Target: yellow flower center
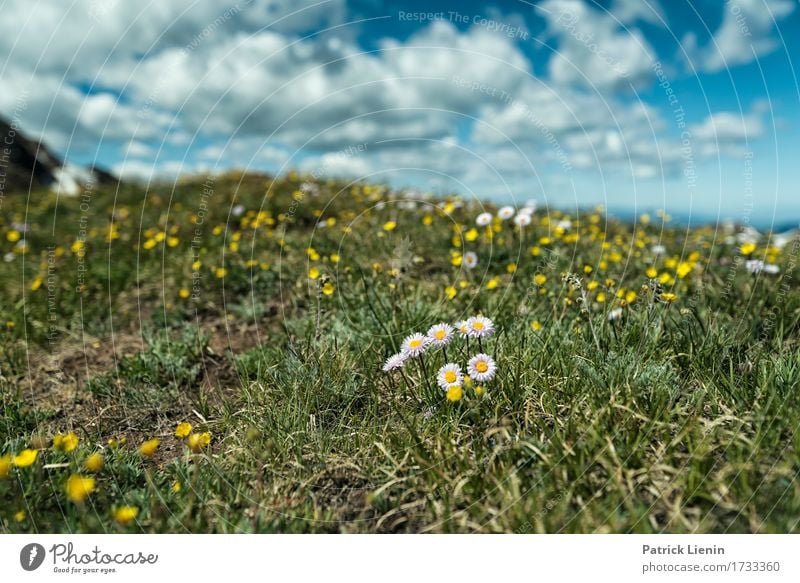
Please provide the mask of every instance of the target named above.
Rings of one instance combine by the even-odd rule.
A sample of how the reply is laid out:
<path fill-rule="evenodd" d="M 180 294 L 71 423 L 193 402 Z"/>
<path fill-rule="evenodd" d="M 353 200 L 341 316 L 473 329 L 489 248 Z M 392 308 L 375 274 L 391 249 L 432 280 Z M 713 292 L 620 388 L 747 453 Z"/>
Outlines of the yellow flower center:
<path fill-rule="evenodd" d="M 409 344 L 410 348 L 414 349 L 419 348 L 422 344 L 422 340 L 418 339 L 414 339 L 409 342 Z"/>
<path fill-rule="evenodd" d="M 445 379 L 449 385 L 456 381 L 457 377 L 456 373 L 454 371 L 448 370 L 445 374 Z"/>
<path fill-rule="evenodd" d="M 475 367 L 478 372 L 483 373 L 487 372 L 489 367 L 487 363 L 484 361 L 480 361 L 476 363 Z"/>
<path fill-rule="evenodd" d="M 443 330 L 438 330 L 437 332 L 436 330 L 435 336 L 437 340 L 443 340 L 445 337 L 445 331 Z"/>
<path fill-rule="evenodd" d="M 484 324 L 481 322 L 475 322 L 473 325 L 474 329 L 479 330 L 483 330 L 484 328 Z"/>

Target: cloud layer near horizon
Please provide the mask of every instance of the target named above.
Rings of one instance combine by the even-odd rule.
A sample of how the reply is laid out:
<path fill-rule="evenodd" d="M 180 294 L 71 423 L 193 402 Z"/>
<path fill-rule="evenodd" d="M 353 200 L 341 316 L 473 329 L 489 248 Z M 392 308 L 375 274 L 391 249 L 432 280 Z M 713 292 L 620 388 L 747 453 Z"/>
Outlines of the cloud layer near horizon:
<path fill-rule="evenodd" d="M 673 83 L 691 74 L 745 64 L 778 49 L 775 24 L 792 13 L 795 4 L 786 0 L 737 0 L 737 11 L 725 10 L 721 23 L 702 46 L 691 31 L 680 36 L 678 55 L 661 54 L 644 29 L 672 33 L 666 15 L 658 3 L 616 0 L 607 11 L 583 0 L 544 0 L 524 18 L 513 12 L 488 11 L 465 28 L 443 18 L 421 18 L 409 35 L 382 35 L 367 49 L 359 38 L 383 20 L 398 20 L 396 11 L 364 17 L 351 11 L 343 0 L 284 2 L 254 0 L 233 5 L 211 0 L 138 3 L 77 0 L 67 5 L 57 0 L 5 2 L 0 29 L 0 47 L 8 57 L 0 72 L 5 91 L 0 96 L 0 115 L 18 117 L 21 125 L 70 158 L 104 160 L 123 176 L 143 178 L 239 167 L 273 171 L 324 168 L 326 172 L 484 195 L 490 193 L 525 198 L 573 182 L 576 174 L 602 179 L 614 175 L 627 182 L 669 179 L 685 172 L 686 155 L 683 130 L 690 132 L 692 163 L 744 155 L 750 143 L 768 135 L 770 110 L 763 99 L 742 110 L 705 111 L 679 126 L 666 93 L 647 100 L 640 95 L 659 85 L 659 71 Z M 521 23 L 537 18 L 542 29 L 535 35 L 522 25 L 515 36 L 491 23 Z M 363 143 L 357 155 L 338 155 L 338 151 Z M 536 62 L 522 41 L 543 57 Z M 742 33 L 742 21 L 749 26 L 749 36 Z"/>

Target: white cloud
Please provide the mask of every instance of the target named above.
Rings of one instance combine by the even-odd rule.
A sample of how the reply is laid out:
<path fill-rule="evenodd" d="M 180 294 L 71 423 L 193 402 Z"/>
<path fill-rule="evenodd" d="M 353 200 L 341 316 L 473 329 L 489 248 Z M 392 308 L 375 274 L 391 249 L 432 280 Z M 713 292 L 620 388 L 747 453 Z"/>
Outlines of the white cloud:
<path fill-rule="evenodd" d="M 551 58 L 549 64 L 550 75 L 554 81 L 564 84 L 584 84 L 598 90 L 619 89 L 637 85 L 652 77 L 651 65 L 655 59 L 655 52 L 638 29 L 631 27 L 624 27 L 607 13 L 591 7 L 580 0 L 546 0 L 536 7 L 537 12 L 548 22 L 547 35 L 557 38 L 556 51 Z M 623 13 L 623 17 L 630 18 L 630 9 L 627 14 Z"/>
<path fill-rule="evenodd" d="M 794 11 L 796 3 L 790 0 L 729 0 L 724 3 L 722 23 L 706 46 L 699 49 L 696 36 L 692 33 L 686 35 L 682 43 L 685 51 L 695 68 L 705 71 L 716 71 L 734 66 L 748 63 L 777 49 L 779 45 L 773 33 L 777 21 L 784 19 Z"/>
<path fill-rule="evenodd" d="M 231 5 L 217 0 L 188 0 L 143 4 L 111 0 L 38 1 L 7 0 L 0 26 L 0 49 L 9 57 L 1 74 L 0 113 L 8 115 L 23 97 L 22 128 L 42 136 L 60 152 L 95 152 L 100 142 L 127 159 L 114 166 L 126 178 L 175 177 L 180 172 L 216 171 L 234 167 L 273 171 L 294 166 L 336 174 L 365 175 L 445 189 L 462 188 L 482 195 L 511 192 L 521 200 L 556 183 L 563 189 L 581 171 L 593 177 L 616 173 L 628 179 L 654 179 L 679 173 L 683 162 L 663 110 L 637 101 L 630 90 L 652 82 L 653 49 L 637 26 L 663 26 L 663 11 L 656 1 L 613 0 L 607 13 L 595 3 L 578 0 L 546 0 L 535 8 L 547 25 L 544 36 L 557 50 L 542 69 L 535 71 L 519 40 L 477 24 L 463 31 L 443 21 L 427 23 L 405 39 L 376 39 L 374 51 L 365 52 L 357 40 L 358 26 L 349 26 L 345 0 L 253 0 Z M 763 108 L 742 116 L 717 111 L 692 127 L 697 159 L 739 153 L 746 139 L 764 136 Z M 770 12 L 756 9 L 763 0 L 732 0 L 746 17 L 757 52 L 774 49 Z M 728 62 L 747 61 L 739 41 L 727 12 L 715 38 Z M 486 8 L 486 16 L 525 29 L 525 19 Z M 765 0 L 777 19 L 794 8 L 785 0 Z M 694 48 L 707 68 L 720 67 L 709 47 Z M 355 155 L 341 157 L 341 149 L 362 144 L 367 148 Z M 345 23 L 341 29 L 304 37 L 303 33 Z"/>
<path fill-rule="evenodd" d="M 152 155 L 155 151 L 150 146 L 144 143 L 132 140 L 128 144 L 125 148 L 124 151 L 126 157 L 144 157 Z"/>
<path fill-rule="evenodd" d="M 667 24 L 666 18 L 662 9 L 657 0 L 614 0 L 611 6 L 610 12 L 623 24 L 631 24 L 637 21 L 645 21 L 663 27 Z"/>

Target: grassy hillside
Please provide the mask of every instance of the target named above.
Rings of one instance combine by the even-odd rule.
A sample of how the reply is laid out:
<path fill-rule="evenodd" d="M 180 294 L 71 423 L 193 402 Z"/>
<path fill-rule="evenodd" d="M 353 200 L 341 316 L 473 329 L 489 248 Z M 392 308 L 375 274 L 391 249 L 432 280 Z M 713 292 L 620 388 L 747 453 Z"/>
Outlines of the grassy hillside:
<path fill-rule="evenodd" d="M 569 215 L 540 209 L 517 221 L 497 218 L 497 209 L 454 198 L 417 201 L 381 186 L 229 175 L 143 191 L 133 185 L 58 201 L 49 192 L 5 196 L 0 217 L 4 260 L 0 265 L 0 391 L 0 526 L 9 532 L 688 532 L 796 532 L 800 515 L 799 458 L 800 292 L 796 284 L 799 243 L 744 236 L 711 228 L 686 231 L 655 215 L 630 225 L 590 211 Z M 384 364 L 410 334 L 480 315 L 491 319 L 464 339 L 457 329 L 446 347 L 423 343 L 424 353 L 385 373 Z M 473 377 L 446 391 L 437 385 L 437 370 L 450 361 L 467 373 L 469 360 L 484 353 L 496 362 L 496 374 L 473 360 Z M 494 216 L 485 226 L 475 224 L 485 210 Z"/>

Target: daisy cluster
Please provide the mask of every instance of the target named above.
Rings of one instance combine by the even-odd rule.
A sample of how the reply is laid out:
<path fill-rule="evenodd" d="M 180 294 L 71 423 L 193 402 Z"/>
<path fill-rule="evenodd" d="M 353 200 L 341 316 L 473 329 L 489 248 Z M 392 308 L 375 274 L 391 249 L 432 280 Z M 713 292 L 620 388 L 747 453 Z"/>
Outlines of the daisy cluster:
<path fill-rule="evenodd" d="M 472 388 L 479 397 L 484 391 L 483 385 L 493 380 L 496 376 L 497 366 L 492 356 L 483 352 L 483 342 L 494 334 L 495 326 L 492 319 L 479 315 L 452 324 L 440 323 L 433 326 L 425 334 L 415 333 L 408 336 L 403 341 L 400 352 L 387 358 L 383 367 L 384 373 L 404 369 L 412 361 L 418 360 L 421 375 L 428 375 L 424 357 L 437 358 L 441 353 L 443 363 L 436 373 L 435 377 L 436 385 L 444 391 L 448 400 L 454 402 L 462 399 L 464 387 Z M 448 360 L 447 348 L 457 337 L 465 341 L 454 351 L 467 363 L 464 370 L 459 363 Z M 470 340 L 474 341 L 480 351 L 470 357 Z"/>
<path fill-rule="evenodd" d="M 529 226 L 532 221 L 532 216 L 536 210 L 537 204 L 535 200 L 529 200 L 521 209 L 516 209 L 511 206 L 503 206 L 497 210 L 496 219 L 502 222 L 510 220 L 519 228 L 523 228 Z M 485 227 L 491 225 L 495 218 L 490 212 L 483 212 L 477 216 L 475 222 L 478 227 Z"/>

